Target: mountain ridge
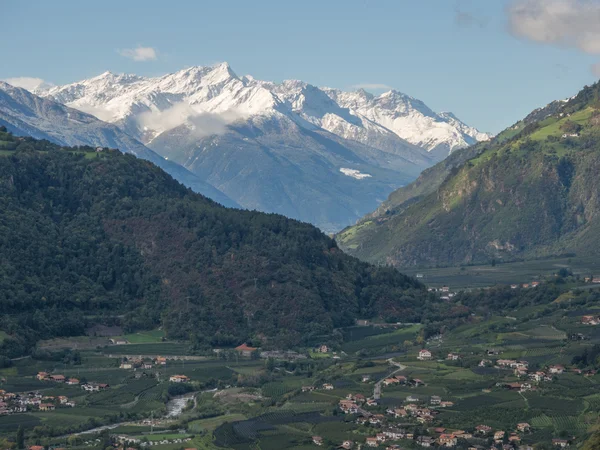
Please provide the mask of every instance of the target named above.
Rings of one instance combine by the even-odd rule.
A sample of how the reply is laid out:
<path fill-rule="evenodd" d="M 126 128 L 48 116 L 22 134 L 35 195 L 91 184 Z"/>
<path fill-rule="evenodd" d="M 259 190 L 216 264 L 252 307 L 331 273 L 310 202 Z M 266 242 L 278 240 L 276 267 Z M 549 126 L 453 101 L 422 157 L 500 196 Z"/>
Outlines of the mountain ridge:
<path fill-rule="evenodd" d="M 594 255 L 593 236 L 600 231 L 600 200 L 598 196 L 598 180 L 592 173 L 599 170 L 600 114 L 600 84 L 584 87 L 578 95 L 565 101 L 557 101 L 536 110 L 488 142 L 457 151 L 444 161 L 425 171 L 415 182 L 392 193 L 379 209 L 337 235 L 338 244 L 347 252 L 368 261 L 402 266 L 428 266 L 465 264 L 545 257 L 563 254 Z"/>
<path fill-rule="evenodd" d="M 127 135 L 114 125 L 103 122 L 93 116 L 41 97 L 35 95 L 26 90 L 0 81 L 0 122 L 15 134 L 33 137 L 39 139 L 46 139 L 57 144 L 69 146 L 78 145 L 87 145 L 116 148 L 150 161 L 163 168 L 179 180 L 196 191 L 205 195 L 226 206 L 240 208 L 238 204 L 211 185 L 177 164 L 166 160 L 136 140 Z"/>

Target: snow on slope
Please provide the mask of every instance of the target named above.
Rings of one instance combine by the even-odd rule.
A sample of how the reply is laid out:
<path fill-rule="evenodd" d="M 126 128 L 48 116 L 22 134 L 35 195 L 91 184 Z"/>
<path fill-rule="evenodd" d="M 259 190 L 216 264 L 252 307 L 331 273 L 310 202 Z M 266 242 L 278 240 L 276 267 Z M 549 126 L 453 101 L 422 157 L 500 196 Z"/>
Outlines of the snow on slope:
<path fill-rule="evenodd" d="M 239 205 L 211 185 L 177 164 L 166 160 L 136 140 L 129 136 L 116 126 L 99 120 L 93 116 L 44 98 L 39 97 L 25 90 L 0 81 L 0 125 L 4 125 L 14 134 L 49 140 L 58 144 L 67 146 L 86 145 L 116 148 L 152 162 L 195 191 L 229 207 L 240 207 Z"/>
<path fill-rule="evenodd" d="M 53 97 L 56 101 L 92 114 L 106 121 L 114 123 L 146 144 L 164 132 L 184 124 L 201 136 L 223 133 L 227 126 L 256 115 L 272 116 L 275 111 L 286 115 L 307 129 L 320 128 L 344 138 L 373 146 L 381 150 L 401 154 L 417 164 L 430 165 L 427 155 L 416 147 L 436 152 L 436 161 L 455 149 L 467 146 L 491 136 L 466 125 L 450 113 L 436 114 L 421 101 L 392 90 L 377 97 L 364 91 L 346 92 L 326 88 L 322 89 L 300 81 L 285 81 L 279 84 L 257 80 L 249 76 L 238 77 L 226 62 L 210 67 L 194 67 L 156 78 L 147 78 L 134 75 L 117 75 L 107 72 L 96 77 L 69 85 L 40 90 L 39 95 Z"/>

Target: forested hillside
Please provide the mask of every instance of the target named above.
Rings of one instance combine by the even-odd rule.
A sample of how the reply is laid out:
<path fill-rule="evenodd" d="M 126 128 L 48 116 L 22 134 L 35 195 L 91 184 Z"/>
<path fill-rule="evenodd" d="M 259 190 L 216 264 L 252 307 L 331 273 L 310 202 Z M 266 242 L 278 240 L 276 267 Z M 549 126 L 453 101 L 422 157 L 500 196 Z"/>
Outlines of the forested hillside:
<path fill-rule="evenodd" d="M 373 215 L 337 235 L 340 246 L 351 254 L 372 262 L 383 262 L 399 266 L 419 265 L 424 266 L 448 265 L 539 257 L 570 253 L 585 255 L 595 255 L 597 237 L 600 232 L 600 189 L 598 175 L 600 171 L 600 86 L 596 84 L 583 90 L 575 97 L 565 102 L 556 102 L 534 112 L 525 119 L 502 133 L 489 144 L 482 144 L 462 151 L 461 157 L 468 156 L 463 162 L 453 167 L 444 162 L 429 170 L 424 176 L 431 184 L 420 181 L 391 195 L 387 203 Z"/>
<path fill-rule="evenodd" d="M 0 329 L 8 334 L 0 351 L 11 356 L 25 352 L 37 339 L 80 334 L 92 323 L 118 323 L 130 330 L 163 326 L 171 338 L 189 339 L 198 346 L 238 344 L 250 338 L 267 344 L 276 337 L 278 345 L 297 344 L 351 323 L 358 317 L 385 316 L 387 320 L 420 321 L 427 305 L 435 303 L 420 283 L 390 268 L 376 268 L 346 255 L 337 248 L 336 243 L 314 227 L 277 215 L 227 209 L 189 190 L 153 164 L 113 150 L 97 151 L 89 147 L 62 148 L 51 143 L 0 133 Z"/>

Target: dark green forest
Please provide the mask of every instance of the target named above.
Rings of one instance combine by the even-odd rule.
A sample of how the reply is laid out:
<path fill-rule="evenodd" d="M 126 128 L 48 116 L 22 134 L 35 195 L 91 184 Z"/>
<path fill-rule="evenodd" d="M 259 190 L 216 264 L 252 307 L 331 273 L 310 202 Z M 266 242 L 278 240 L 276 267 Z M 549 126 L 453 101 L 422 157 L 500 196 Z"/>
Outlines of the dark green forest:
<path fill-rule="evenodd" d="M 444 308 L 421 284 L 393 269 L 374 267 L 344 254 L 331 239 L 312 226 L 277 215 L 225 208 L 187 189 L 151 163 L 110 149 L 63 148 L 46 141 L 15 137 L 0 130 L 0 329 L 9 335 L 0 348 L 0 353 L 11 356 L 27 353 L 38 339 L 84 334 L 87 327 L 96 323 L 119 324 L 129 331 L 163 326 L 170 338 L 191 340 L 195 346 L 236 345 L 249 339 L 265 344 L 296 345 L 350 324 L 357 318 L 384 318 L 389 321 L 421 321 L 425 313 L 432 320 L 445 316 Z"/>

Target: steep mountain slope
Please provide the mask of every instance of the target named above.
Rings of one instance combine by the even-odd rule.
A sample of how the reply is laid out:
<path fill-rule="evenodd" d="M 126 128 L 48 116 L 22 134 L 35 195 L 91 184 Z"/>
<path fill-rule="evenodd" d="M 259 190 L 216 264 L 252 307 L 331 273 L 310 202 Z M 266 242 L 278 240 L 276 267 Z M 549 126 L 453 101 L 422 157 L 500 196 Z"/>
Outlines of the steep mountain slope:
<path fill-rule="evenodd" d="M 337 98 L 369 95 L 365 93 L 346 94 L 328 89 L 321 89 L 299 81 L 287 81 L 280 84 L 256 80 L 248 76 L 239 78 L 226 63 L 210 67 L 195 67 L 157 78 L 152 78 L 106 73 L 94 78 L 44 91 L 39 94 L 95 115 L 116 125 L 163 156 L 179 163 L 205 179 L 245 207 L 284 214 L 316 224 L 326 231 L 339 230 L 374 208 L 394 189 L 410 181 L 440 158 L 438 150 L 443 147 L 449 150 L 466 145 L 473 139 L 488 137 L 472 130 L 457 120 L 436 115 L 423 104 L 413 99 L 402 107 L 395 104 L 385 111 L 389 102 L 372 100 L 358 111 L 348 99 L 343 105 Z M 423 148 L 410 143 L 402 137 L 402 132 L 413 137 L 431 128 L 434 137 L 426 137 L 429 147 Z M 343 175 L 350 170 L 370 175 L 360 178 Z M 386 125 L 378 122 L 383 117 Z M 387 127 L 389 121 L 395 129 Z"/>
<path fill-rule="evenodd" d="M 46 141 L 16 138 L 0 131 L 0 293 L 0 329 L 14 337 L 3 342 L 0 354 L 16 354 L 38 338 L 82 333 L 91 317 L 119 320 L 127 329 L 152 328 L 162 324 L 170 337 L 188 339 L 201 346 L 236 344 L 251 338 L 280 345 L 294 345 L 353 322 L 356 317 L 378 317 L 406 321 L 420 320 L 428 303 L 437 304 L 420 284 L 392 269 L 380 269 L 349 257 L 315 227 L 276 215 L 224 208 L 187 189 L 151 163 L 117 151 L 94 152 L 94 148 L 61 148 Z"/>
<path fill-rule="evenodd" d="M 447 265 L 505 259 L 537 257 L 563 253 L 598 254 L 594 242 L 600 230 L 600 182 L 597 175 L 600 169 L 600 87 L 596 85 L 585 89 L 568 101 L 556 102 L 536 111 L 499 135 L 490 143 L 480 144 L 455 153 L 453 160 L 445 161 L 425 172 L 417 182 L 391 195 L 383 207 L 354 226 L 342 231 L 337 238 L 340 246 L 348 252 L 368 261 L 385 262 L 399 266 L 418 265 Z"/>
<path fill-rule="evenodd" d="M 116 126 L 99 120 L 92 116 L 47 99 L 36 96 L 24 89 L 14 87 L 6 83 L 0 82 L 0 125 L 4 125 L 12 132 L 18 135 L 33 137 L 37 139 L 45 139 L 58 144 L 71 146 L 78 145 L 86 145 L 117 148 L 152 162 L 165 170 L 188 187 L 226 206 L 239 208 L 239 205 L 221 192 L 184 168 L 163 158 L 136 140 L 129 136 Z"/>

